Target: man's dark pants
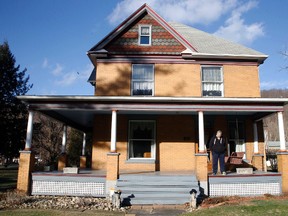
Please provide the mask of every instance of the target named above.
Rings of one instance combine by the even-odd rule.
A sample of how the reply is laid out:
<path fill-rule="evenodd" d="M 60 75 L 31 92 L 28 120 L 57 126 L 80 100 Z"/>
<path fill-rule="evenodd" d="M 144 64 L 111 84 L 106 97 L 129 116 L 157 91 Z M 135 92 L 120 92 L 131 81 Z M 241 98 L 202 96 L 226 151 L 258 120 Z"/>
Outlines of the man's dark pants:
<path fill-rule="evenodd" d="M 225 152 L 223 153 L 212 152 L 213 166 L 213 173 L 217 173 L 218 169 L 218 159 L 220 162 L 220 169 L 221 173 L 225 172 Z"/>

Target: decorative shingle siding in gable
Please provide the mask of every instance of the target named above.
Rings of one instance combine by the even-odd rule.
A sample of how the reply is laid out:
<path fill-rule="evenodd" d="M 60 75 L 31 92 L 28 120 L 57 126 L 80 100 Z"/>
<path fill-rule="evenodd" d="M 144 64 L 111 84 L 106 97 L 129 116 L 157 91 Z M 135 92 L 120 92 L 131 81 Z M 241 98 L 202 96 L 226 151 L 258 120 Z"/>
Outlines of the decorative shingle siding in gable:
<path fill-rule="evenodd" d="M 118 37 L 104 48 L 112 54 L 153 54 L 176 55 L 180 55 L 182 51 L 186 48 L 181 44 L 165 29 L 155 20 L 148 14 L 144 15 L 139 21 L 132 25 L 129 29 L 125 31 Z M 138 33 L 139 25 L 152 25 L 152 46 L 142 46 L 138 44 Z"/>

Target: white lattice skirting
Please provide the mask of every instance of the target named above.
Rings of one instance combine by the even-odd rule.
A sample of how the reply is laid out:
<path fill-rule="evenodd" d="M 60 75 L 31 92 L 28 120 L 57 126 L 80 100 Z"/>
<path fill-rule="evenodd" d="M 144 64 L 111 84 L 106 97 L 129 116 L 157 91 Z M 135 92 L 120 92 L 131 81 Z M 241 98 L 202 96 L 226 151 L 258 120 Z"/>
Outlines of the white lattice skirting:
<path fill-rule="evenodd" d="M 65 177 L 61 177 L 57 179 L 49 177 L 40 177 L 42 178 L 37 177 L 33 177 L 32 182 L 32 195 L 51 195 L 74 196 L 86 196 L 101 197 L 105 196 L 105 179 L 99 181 L 99 179 L 87 178 L 79 178 L 71 177 L 73 178 Z"/>
<path fill-rule="evenodd" d="M 254 196 L 266 194 L 277 195 L 281 194 L 281 184 L 279 183 L 242 183 L 244 184 L 238 183 L 240 184 L 210 184 L 210 196 L 236 196 L 234 195 L 241 196 Z"/>
<path fill-rule="evenodd" d="M 276 176 L 258 176 L 238 177 L 234 178 L 229 177 L 209 178 L 209 195 L 213 197 L 226 196 L 257 196 L 267 194 L 276 195 L 280 195 L 282 192 L 282 184 L 281 175 Z"/>

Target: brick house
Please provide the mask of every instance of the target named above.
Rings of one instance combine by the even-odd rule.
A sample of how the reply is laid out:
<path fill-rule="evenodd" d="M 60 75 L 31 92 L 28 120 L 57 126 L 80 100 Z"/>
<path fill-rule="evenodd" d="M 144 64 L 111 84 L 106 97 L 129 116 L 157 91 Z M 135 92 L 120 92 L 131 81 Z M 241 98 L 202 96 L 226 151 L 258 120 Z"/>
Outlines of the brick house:
<path fill-rule="evenodd" d="M 287 167 L 280 165 L 287 161 L 283 121 L 283 106 L 287 103 L 287 99 L 263 99 L 260 94 L 259 67 L 268 56 L 257 51 L 176 22 L 167 22 L 148 6 L 144 4 L 102 40 L 86 53 L 95 67 L 88 81 L 95 87 L 95 96 L 23 96 L 19 98 L 29 105 L 30 111 L 28 123 L 26 147 L 25 151 L 21 152 L 18 188 L 27 191 L 30 184 L 29 174 L 32 168 L 27 165 L 21 171 L 21 163 L 30 164 L 33 111 L 38 111 L 84 132 L 93 131 L 92 170 L 105 171 L 106 191 L 115 186 L 120 176 L 125 173 L 173 172 L 193 173 L 204 191 L 208 194 L 209 163 L 206 144 L 217 129 L 221 129 L 228 141 L 227 156 L 234 152 L 244 152 L 244 159 L 259 171 L 265 171 L 265 151 L 262 118 L 273 113 L 278 113 L 281 148 L 279 155 L 279 167 L 283 181 L 281 190 L 287 192 L 288 188 L 284 181 L 287 177 Z M 59 169 L 65 168 L 65 154 L 60 157 Z M 86 159 L 84 154 L 82 160 Z"/>

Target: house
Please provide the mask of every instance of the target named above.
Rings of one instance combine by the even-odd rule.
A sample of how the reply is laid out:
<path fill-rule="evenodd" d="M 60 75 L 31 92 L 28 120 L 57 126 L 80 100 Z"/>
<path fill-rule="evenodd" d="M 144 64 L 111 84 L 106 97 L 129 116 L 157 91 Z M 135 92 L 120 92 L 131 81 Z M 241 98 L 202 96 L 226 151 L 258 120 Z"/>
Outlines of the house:
<path fill-rule="evenodd" d="M 170 176 L 164 180 L 180 181 L 181 177 L 186 178 L 184 173 L 191 177 L 208 195 L 209 163 L 206 144 L 217 129 L 221 129 L 229 142 L 227 156 L 234 152 L 245 152 L 244 157 L 259 171 L 265 171 L 264 159 L 265 155 L 262 119 L 273 113 L 278 113 L 280 141 L 279 164 L 278 183 L 271 182 L 271 174 L 269 174 L 270 181 L 259 183 L 260 176 L 255 174 L 257 179 L 249 183 L 251 188 L 255 188 L 253 183 L 257 182 L 261 185 L 252 192 L 256 194 L 268 193 L 272 187 L 275 193 L 288 192 L 288 176 L 287 167 L 280 165 L 288 162 L 288 155 L 286 151 L 283 118 L 283 106 L 287 103 L 287 99 L 260 98 L 259 67 L 268 56 L 257 51 L 176 22 L 167 22 L 148 6 L 144 4 L 109 34 L 86 53 L 95 67 L 88 81 L 95 87 L 95 96 L 22 96 L 18 98 L 28 104 L 30 109 L 28 122 L 26 148 L 21 152 L 18 188 L 27 192 L 31 184 L 29 175 L 32 171 L 31 165 L 31 142 L 33 127 L 33 112 L 37 111 L 61 121 L 66 125 L 74 127 L 84 132 L 93 131 L 92 170 L 103 171 L 105 179 L 102 183 L 102 192 L 121 185 L 121 176 L 124 183 L 134 177 L 134 185 L 150 179 L 144 173 L 157 173 L 164 178 L 166 173 L 174 174 L 175 179 Z M 65 167 L 65 153 L 59 159 L 59 170 Z M 150 180 L 151 185 L 158 181 L 155 174 Z M 63 144 L 65 148 L 66 131 L 64 126 Z M 238 193 L 242 191 L 239 181 Z M 85 163 L 85 154 L 81 158 Z M 228 183 L 218 184 L 222 187 Z M 279 180 L 279 176 L 283 181 L 283 185 Z"/>

